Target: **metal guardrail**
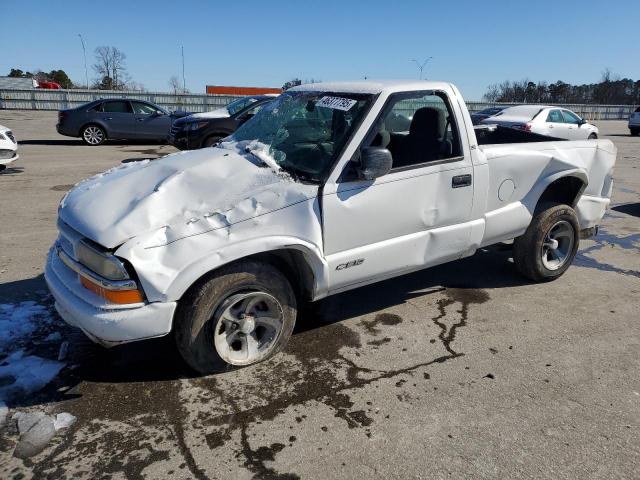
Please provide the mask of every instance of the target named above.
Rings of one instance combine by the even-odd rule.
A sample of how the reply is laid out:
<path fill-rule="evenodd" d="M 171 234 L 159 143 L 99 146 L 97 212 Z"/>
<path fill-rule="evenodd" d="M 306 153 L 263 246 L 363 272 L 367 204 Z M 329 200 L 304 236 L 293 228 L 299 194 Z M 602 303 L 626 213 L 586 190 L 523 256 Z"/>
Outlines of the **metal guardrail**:
<path fill-rule="evenodd" d="M 34 89 L 0 89 L 0 109 L 49 110 L 59 110 L 76 107 L 88 102 L 104 98 L 132 98 L 146 100 L 164 107 L 170 110 L 182 110 L 196 112 L 210 111 L 225 105 L 239 97 L 237 96 L 205 94 L 175 94 L 164 92 L 148 92 L 93 90 L 56 90 Z M 634 111 L 636 107 L 631 105 L 601 105 L 579 104 L 563 104 L 557 106 L 568 108 L 588 120 L 626 120 Z M 466 103 L 471 112 L 475 112 L 491 106 L 500 105 L 518 105 L 511 103 L 507 104 L 470 101 Z"/>

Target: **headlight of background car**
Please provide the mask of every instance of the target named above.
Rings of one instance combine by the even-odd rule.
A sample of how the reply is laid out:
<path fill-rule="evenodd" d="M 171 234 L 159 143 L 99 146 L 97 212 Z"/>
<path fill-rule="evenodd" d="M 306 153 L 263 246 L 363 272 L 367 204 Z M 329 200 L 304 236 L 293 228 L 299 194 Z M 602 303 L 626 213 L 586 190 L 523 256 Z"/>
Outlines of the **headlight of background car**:
<path fill-rule="evenodd" d="M 204 127 L 209 123 L 207 122 L 196 122 L 194 123 L 190 123 L 186 125 L 185 130 L 190 131 L 194 131 Z"/>
<path fill-rule="evenodd" d="M 105 278 L 111 280 L 128 280 L 129 276 L 122 262 L 111 254 L 99 251 L 82 241 L 76 245 L 76 254 L 80 263 L 92 271 Z"/>

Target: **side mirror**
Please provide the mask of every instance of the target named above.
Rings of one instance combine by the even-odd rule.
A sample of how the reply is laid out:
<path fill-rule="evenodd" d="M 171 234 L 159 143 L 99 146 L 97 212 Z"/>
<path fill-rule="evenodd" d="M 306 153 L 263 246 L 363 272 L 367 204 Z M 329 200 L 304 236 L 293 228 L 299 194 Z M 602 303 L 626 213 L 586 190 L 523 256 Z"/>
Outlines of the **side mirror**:
<path fill-rule="evenodd" d="M 587 123 L 588 123 L 584 118 L 580 118 L 579 122 L 578 123 L 579 126 L 581 126 Z"/>
<path fill-rule="evenodd" d="M 391 153 L 388 149 L 380 147 L 366 147 L 361 150 L 360 163 L 358 170 L 359 178 L 366 180 L 373 180 L 386 174 L 390 171 L 393 162 Z"/>

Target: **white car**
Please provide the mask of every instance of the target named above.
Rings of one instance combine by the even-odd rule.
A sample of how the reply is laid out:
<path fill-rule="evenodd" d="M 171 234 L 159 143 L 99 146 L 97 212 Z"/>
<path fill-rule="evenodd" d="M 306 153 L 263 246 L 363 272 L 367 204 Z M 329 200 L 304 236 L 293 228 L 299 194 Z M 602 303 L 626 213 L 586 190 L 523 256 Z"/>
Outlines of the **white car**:
<path fill-rule="evenodd" d="M 19 156 L 17 152 L 18 146 L 17 142 L 12 132 L 9 128 L 0 125 L 0 171 L 4 170 L 8 164 L 18 160 Z"/>
<path fill-rule="evenodd" d="M 497 114 L 482 121 L 481 124 L 490 125 L 500 125 L 552 137 L 571 140 L 597 139 L 599 131 L 597 127 L 589 123 L 570 110 L 552 106 L 530 105 L 520 105 L 507 108 Z"/>
<path fill-rule="evenodd" d="M 635 136 L 640 134 L 640 106 L 635 111 L 629 118 L 628 122 L 628 126 L 631 135 Z"/>
<path fill-rule="evenodd" d="M 514 239 L 514 266 L 532 281 L 551 281 L 566 272 L 575 257 L 580 239 L 594 235 L 610 201 L 616 149 L 610 140 L 582 141 L 555 140 L 498 126 L 475 127 L 458 89 L 449 83 L 421 82 L 368 82 L 309 84 L 287 90 L 215 147 L 176 153 L 158 160 L 127 163 L 78 184 L 60 202 L 58 223 L 59 235 L 48 256 L 44 274 L 60 316 L 106 346 L 172 334 L 185 361 L 199 373 L 222 371 L 263 361 L 283 349 L 292 332 L 300 305 L 388 278 L 469 256 L 484 246 Z M 393 121 L 399 114 L 411 119 L 409 126 Z"/>

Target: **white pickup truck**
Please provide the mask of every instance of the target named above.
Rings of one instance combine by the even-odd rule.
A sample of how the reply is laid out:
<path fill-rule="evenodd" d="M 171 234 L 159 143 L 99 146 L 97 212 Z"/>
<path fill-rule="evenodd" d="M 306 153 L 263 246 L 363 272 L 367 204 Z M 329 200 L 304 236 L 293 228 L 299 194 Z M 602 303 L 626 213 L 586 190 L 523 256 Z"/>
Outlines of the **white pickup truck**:
<path fill-rule="evenodd" d="M 263 361 L 283 348 L 293 329 L 299 304 L 395 276 L 472 255 L 480 247 L 514 239 L 514 266 L 531 280 L 542 281 L 558 278 L 572 263 L 581 237 L 595 234 L 610 200 L 616 149 L 609 140 L 564 141 L 503 127 L 474 127 L 458 89 L 449 83 L 425 82 L 311 84 L 290 89 L 214 148 L 173 154 L 158 160 L 125 164 L 80 183 L 63 198 L 59 208 L 59 236 L 48 256 L 45 276 L 62 318 L 106 346 L 173 333 L 187 364 L 204 374 Z"/>

